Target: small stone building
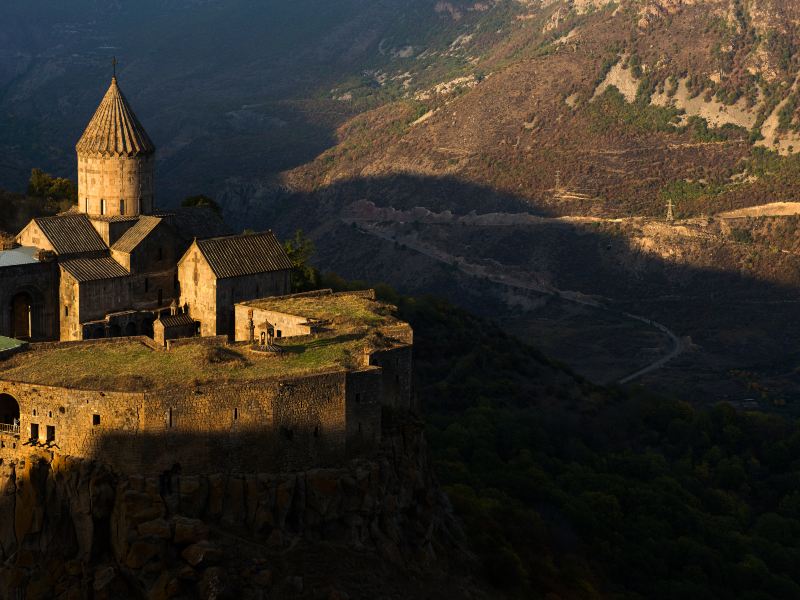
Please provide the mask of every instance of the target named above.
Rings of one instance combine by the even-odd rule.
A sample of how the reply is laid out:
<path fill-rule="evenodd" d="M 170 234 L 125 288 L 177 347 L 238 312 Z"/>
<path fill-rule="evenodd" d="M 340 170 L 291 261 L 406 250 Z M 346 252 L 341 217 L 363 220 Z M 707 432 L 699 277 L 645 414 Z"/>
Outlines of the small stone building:
<path fill-rule="evenodd" d="M 188 306 L 190 316 L 201 323 L 201 336 L 227 335 L 233 338 L 235 333 L 234 304 L 268 296 L 280 296 L 290 293 L 291 262 L 271 230 L 263 233 L 241 235 L 195 241 L 178 263 L 178 279 L 181 292 L 180 305 Z"/>

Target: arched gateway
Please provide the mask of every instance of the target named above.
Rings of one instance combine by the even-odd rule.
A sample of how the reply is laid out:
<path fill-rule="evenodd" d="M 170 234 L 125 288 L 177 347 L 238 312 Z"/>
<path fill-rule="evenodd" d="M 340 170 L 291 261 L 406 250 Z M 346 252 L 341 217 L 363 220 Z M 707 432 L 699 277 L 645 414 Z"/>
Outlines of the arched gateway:
<path fill-rule="evenodd" d="M 10 433 L 19 434 L 20 406 L 16 399 L 10 395 L 6 394 L 0 394 L 0 433 Z"/>

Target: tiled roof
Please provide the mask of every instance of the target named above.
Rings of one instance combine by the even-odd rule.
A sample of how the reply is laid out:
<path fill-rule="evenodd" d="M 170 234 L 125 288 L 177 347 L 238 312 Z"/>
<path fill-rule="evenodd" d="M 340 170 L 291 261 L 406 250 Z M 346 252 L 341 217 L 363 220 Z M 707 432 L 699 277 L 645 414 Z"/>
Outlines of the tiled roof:
<path fill-rule="evenodd" d="M 183 207 L 169 211 L 156 211 L 153 215 L 165 218 L 169 225 L 173 227 L 180 237 L 190 242 L 194 239 L 204 239 L 229 235 L 233 233 L 227 225 L 215 211 L 208 207 Z"/>
<path fill-rule="evenodd" d="M 177 315 L 160 316 L 160 321 L 163 323 L 164 327 L 174 327 L 191 325 L 195 323 L 194 319 L 190 315 L 186 314 L 179 314 Z"/>
<path fill-rule="evenodd" d="M 125 232 L 114 244 L 111 249 L 126 253 L 130 253 L 161 223 L 162 219 L 157 217 L 149 216 L 141 216 L 136 224 Z"/>
<path fill-rule="evenodd" d="M 217 277 L 221 279 L 274 271 L 291 269 L 292 265 L 283 248 L 271 231 L 255 234 L 245 234 L 197 241 L 197 245 Z"/>
<path fill-rule="evenodd" d="M 109 223 L 126 222 L 135 221 L 139 219 L 139 215 L 91 215 L 91 220 L 94 221 L 105 222 Z"/>
<path fill-rule="evenodd" d="M 60 255 L 76 254 L 101 251 L 108 249 L 105 244 L 85 214 L 67 214 L 62 216 L 45 217 L 33 219 L 36 224 L 51 243 L 56 253 Z"/>
<path fill-rule="evenodd" d="M 79 282 L 84 282 L 125 277 L 130 274 L 121 265 L 109 257 L 101 257 L 99 258 L 79 258 L 66 261 L 60 263 L 61 267 Z"/>
<path fill-rule="evenodd" d="M 122 93 L 114 76 L 108 90 L 76 146 L 77 153 L 82 154 L 109 156 L 127 156 L 146 155 L 154 153 L 155 147 Z"/>

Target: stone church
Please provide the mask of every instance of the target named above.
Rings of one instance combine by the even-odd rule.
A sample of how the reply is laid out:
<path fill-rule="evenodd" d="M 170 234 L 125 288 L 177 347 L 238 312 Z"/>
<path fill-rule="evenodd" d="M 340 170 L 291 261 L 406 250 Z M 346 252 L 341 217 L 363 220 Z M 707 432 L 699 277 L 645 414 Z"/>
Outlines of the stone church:
<path fill-rule="evenodd" d="M 234 303 L 290 292 L 291 263 L 273 232 L 233 235 L 215 211 L 204 207 L 157 210 L 154 199 L 155 147 L 114 79 L 76 146 L 78 162 L 78 204 L 58 216 L 33 219 L 17 236 L 14 248 L 0 252 L 0 335 L 34 341 L 72 341 L 97 338 L 155 334 L 172 328 L 182 334 L 234 335 Z"/>

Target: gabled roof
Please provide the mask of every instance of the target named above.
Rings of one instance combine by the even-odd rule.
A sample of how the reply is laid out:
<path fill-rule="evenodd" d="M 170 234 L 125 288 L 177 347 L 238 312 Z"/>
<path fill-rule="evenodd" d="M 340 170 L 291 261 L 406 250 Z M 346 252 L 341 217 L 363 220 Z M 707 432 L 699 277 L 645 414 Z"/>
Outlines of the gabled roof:
<path fill-rule="evenodd" d="M 150 216 L 141 216 L 136 224 L 125 232 L 112 246 L 112 250 L 126 253 L 130 253 L 162 222 L 161 218 Z"/>
<path fill-rule="evenodd" d="M 61 262 L 60 266 L 75 279 L 79 282 L 85 282 L 126 277 L 129 275 L 125 268 L 108 256 L 98 258 L 78 258 Z"/>
<path fill-rule="evenodd" d="M 82 154 L 109 156 L 132 156 L 154 154 L 155 147 L 121 91 L 114 76 L 110 86 L 76 146 L 77 153 Z"/>
<path fill-rule="evenodd" d="M 59 216 L 35 218 L 33 221 L 47 238 L 57 254 L 64 255 L 103 251 L 107 249 L 105 244 L 85 214 L 67 214 Z"/>
<path fill-rule="evenodd" d="M 182 207 L 173 210 L 165 211 L 156 211 L 154 215 L 164 218 L 180 237 L 189 242 L 195 239 L 204 239 L 232 235 L 232 231 L 219 215 L 209 207 Z"/>
<path fill-rule="evenodd" d="M 186 314 L 180 314 L 176 315 L 170 315 L 162 316 L 158 319 L 161 321 L 165 328 L 183 326 L 191 325 L 195 323 L 194 319 L 190 315 Z"/>
<path fill-rule="evenodd" d="M 291 269 L 292 264 L 281 245 L 271 231 L 261 233 L 222 237 L 195 241 L 195 243 L 216 276 L 221 279 Z"/>

